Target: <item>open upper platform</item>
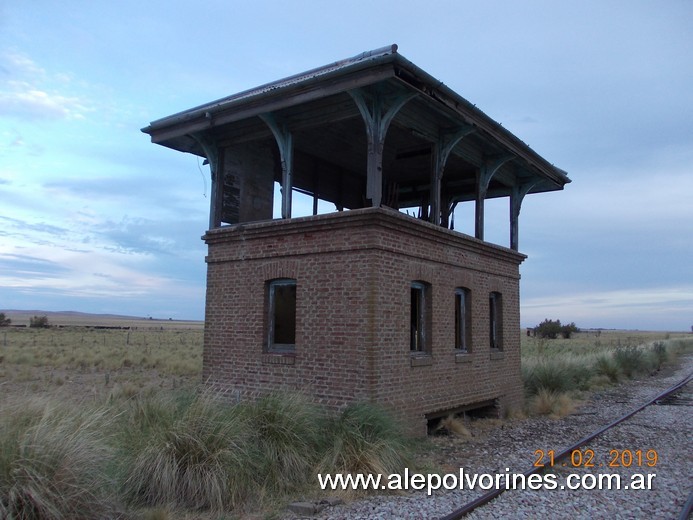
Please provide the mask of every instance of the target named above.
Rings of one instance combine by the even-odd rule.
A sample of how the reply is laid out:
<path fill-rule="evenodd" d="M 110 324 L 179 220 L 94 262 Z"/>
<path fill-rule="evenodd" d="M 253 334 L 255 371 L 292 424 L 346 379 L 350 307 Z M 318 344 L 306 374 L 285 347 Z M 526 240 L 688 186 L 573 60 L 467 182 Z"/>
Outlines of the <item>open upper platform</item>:
<path fill-rule="evenodd" d="M 291 191 L 296 190 L 333 203 L 338 210 L 366 207 L 420 208 L 420 217 L 447 228 L 456 203 L 476 200 L 476 237 L 483 239 L 483 200 L 494 197 L 511 197 L 511 247 L 517 249 L 517 218 L 524 195 L 561 189 L 570 181 L 565 172 L 555 167 L 465 99 L 400 55 L 394 44 L 159 119 L 143 129 L 155 143 L 206 158 L 210 162 L 213 180 L 210 228 L 268 218 L 266 197 L 272 197 L 274 181 L 282 185 L 282 218 L 291 218 Z M 257 159 L 230 172 L 227 155 L 238 154 L 240 150 Z M 253 198 L 255 209 L 243 209 L 243 199 Z"/>

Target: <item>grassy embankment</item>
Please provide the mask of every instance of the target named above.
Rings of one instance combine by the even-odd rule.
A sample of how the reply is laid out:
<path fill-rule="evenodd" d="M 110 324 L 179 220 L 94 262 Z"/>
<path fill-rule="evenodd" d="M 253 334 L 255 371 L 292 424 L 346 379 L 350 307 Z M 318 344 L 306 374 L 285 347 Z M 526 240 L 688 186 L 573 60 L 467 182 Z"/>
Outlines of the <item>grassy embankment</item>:
<path fill-rule="evenodd" d="M 38 518 L 71 519 L 121 516 L 136 518 L 182 518 L 194 511 L 220 512 L 224 511 L 277 510 L 290 498 L 316 495 L 317 472 L 394 473 L 406 466 L 410 444 L 398 423 L 379 407 L 357 403 L 338 414 L 327 414 L 295 395 L 270 396 L 255 403 L 229 405 L 197 388 L 201 366 L 202 332 L 186 330 L 93 330 L 89 329 L 0 329 L 0 518 Z"/>
<path fill-rule="evenodd" d="M 315 495 L 317 472 L 396 473 L 406 466 L 411 447 L 398 426 L 385 412 L 369 405 L 355 405 L 338 414 L 328 415 L 296 396 L 272 396 L 257 403 L 230 406 L 194 389 L 201 369 L 202 330 L 91 330 L 76 329 L 0 329 L 0 518 L 90 518 L 120 514 L 135 518 L 184 518 L 191 511 L 222 511 L 275 510 L 291 497 Z M 612 384 L 635 374 L 655 371 L 678 353 L 693 346 L 693 339 L 604 332 L 599 336 L 582 334 L 570 340 L 541 340 L 523 337 L 523 374 L 530 407 L 537 413 L 564 414 L 581 391 Z"/>

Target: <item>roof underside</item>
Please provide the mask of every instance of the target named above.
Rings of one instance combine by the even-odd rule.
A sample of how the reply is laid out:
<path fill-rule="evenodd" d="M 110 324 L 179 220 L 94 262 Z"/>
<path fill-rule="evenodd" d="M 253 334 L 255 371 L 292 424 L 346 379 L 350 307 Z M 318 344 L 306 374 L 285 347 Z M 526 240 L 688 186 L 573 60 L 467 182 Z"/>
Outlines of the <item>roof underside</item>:
<path fill-rule="evenodd" d="M 377 91 L 385 100 L 412 93 L 416 95 L 397 112 L 387 132 L 382 161 L 384 182 L 396 186 L 398 207 L 418 206 L 430 188 L 433 144 L 465 127 L 473 127 L 472 131 L 455 145 L 445 164 L 442 188 L 448 200 L 460 201 L 474 199 L 477 173 L 482 164 L 500 157 L 513 156 L 493 175 L 486 197 L 508 196 L 514 186 L 531 186 L 529 193 L 559 190 L 570 180 L 564 172 L 549 163 L 516 137 L 463 98 L 401 56 L 393 45 L 206 104 L 151 123 L 143 132 L 150 134 L 154 143 L 205 157 L 199 137 L 204 136 L 220 146 L 263 141 L 274 142 L 273 133 L 260 116 L 271 113 L 293 136 L 294 162 L 293 188 L 310 193 L 318 193 L 321 199 L 332 201 L 345 199 L 338 194 L 340 187 L 329 179 L 349 177 L 359 185 L 365 183 L 368 143 L 364 120 L 349 90 L 359 89 L 367 95 Z M 359 206 L 355 196 L 353 206 Z"/>

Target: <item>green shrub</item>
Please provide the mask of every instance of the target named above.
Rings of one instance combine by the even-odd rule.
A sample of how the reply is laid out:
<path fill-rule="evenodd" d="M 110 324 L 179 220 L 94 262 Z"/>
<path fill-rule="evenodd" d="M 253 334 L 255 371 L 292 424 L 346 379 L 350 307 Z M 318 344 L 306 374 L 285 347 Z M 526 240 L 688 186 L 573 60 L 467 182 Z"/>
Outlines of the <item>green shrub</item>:
<path fill-rule="evenodd" d="M 106 429 L 105 410 L 76 412 L 49 406 L 44 402 L 26 401 L 4 406 L 0 411 L 0 518 L 35 519 L 89 519 L 110 516 L 114 511 L 113 484 L 105 472 L 113 454 L 104 439 L 103 433 Z"/>
<path fill-rule="evenodd" d="M 653 364 L 655 365 L 656 369 L 660 369 L 662 365 L 666 363 L 669 359 L 669 355 L 668 350 L 665 343 L 661 341 L 653 343 L 652 347 L 651 352 L 653 359 Z"/>
<path fill-rule="evenodd" d="M 534 327 L 534 331 L 535 335 L 541 338 L 556 339 L 560 335 L 565 339 L 570 339 L 573 333 L 579 332 L 579 328 L 572 322 L 567 325 L 562 325 L 560 320 L 554 320 L 546 319 L 538 325 Z"/>
<path fill-rule="evenodd" d="M 561 332 L 561 325 L 560 320 L 552 320 L 546 319 L 534 328 L 535 334 L 541 338 L 556 339 Z"/>
<path fill-rule="evenodd" d="M 525 390 L 528 395 L 535 395 L 542 389 L 558 392 L 566 392 L 576 388 L 575 380 L 568 365 L 564 360 L 553 358 L 541 359 L 533 363 L 527 362 L 523 363 L 522 368 L 522 372 Z"/>
<path fill-rule="evenodd" d="M 284 395 L 270 394 L 253 403 L 244 405 L 243 410 L 252 434 L 252 442 L 256 449 L 259 482 L 264 492 L 280 493 L 299 488 L 314 478 L 313 471 L 319 455 L 318 451 L 322 433 L 320 429 L 321 419 L 316 407 L 297 394 L 288 394 Z"/>
<path fill-rule="evenodd" d="M 609 353 L 605 353 L 597 357 L 595 367 L 596 373 L 607 377 L 611 383 L 617 383 L 621 376 L 621 372 L 619 364 L 614 358 L 613 354 Z"/>
<path fill-rule="evenodd" d="M 644 352 L 636 346 L 621 346 L 616 349 L 614 353 L 614 358 L 623 374 L 627 377 L 632 377 L 637 374 L 646 370 L 648 363 Z"/>
<path fill-rule="evenodd" d="M 29 327 L 32 328 L 50 328 L 48 317 L 44 315 L 45 316 L 34 316 L 30 318 L 30 322 Z"/>
<path fill-rule="evenodd" d="M 156 506 L 171 505 L 185 509 L 222 511 L 232 509 L 248 498 L 257 473 L 248 424 L 235 408 L 215 401 L 209 396 L 202 395 L 189 403 L 166 403 L 162 406 L 150 406 L 142 409 L 142 431 L 150 432 L 151 436 L 131 462 L 125 483 L 125 492 L 132 503 L 141 506 Z M 181 413 L 179 418 L 171 422 L 171 414 L 177 407 Z M 147 422 L 151 416 L 165 419 L 159 424 Z"/>
<path fill-rule="evenodd" d="M 567 325 L 563 325 L 561 328 L 561 334 L 564 339 L 570 339 L 572 335 L 573 334 L 579 332 L 579 330 L 577 326 L 576 326 L 574 322 L 571 322 L 571 323 Z"/>
<path fill-rule="evenodd" d="M 331 419 L 327 424 L 324 454 L 319 465 L 319 471 L 325 473 L 357 473 L 388 474 L 401 472 L 406 465 L 410 451 L 408 443 L 402 433 L 402 427 L 389 413 L 374 404 L 362 402 L 347 406 L 340 415 Z"/>

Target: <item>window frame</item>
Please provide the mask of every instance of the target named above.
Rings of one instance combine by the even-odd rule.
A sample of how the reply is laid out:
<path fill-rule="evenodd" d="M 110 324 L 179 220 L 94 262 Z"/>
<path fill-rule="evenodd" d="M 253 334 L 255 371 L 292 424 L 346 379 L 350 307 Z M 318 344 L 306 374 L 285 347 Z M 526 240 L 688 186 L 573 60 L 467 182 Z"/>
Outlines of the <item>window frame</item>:
<path fill-rule="evenodd" d="M 503 302 L 502 293 L 495 291 L 489 292 L 489 337 L 490 347 L 492 350 L 501 351 L 503 350 Z"/>
<path fill-rule="evenodd" d="M 297 283 L 295 279 L 289 278 L 280 278 L 267 281 L 267 298 L 266 327 L 266 351 L 274 353 L 291 353 L 295 352 L 296 342 L 296 328 L 297 300 L 296 296 L 297 290 Z M 285 288 L 288 287 L 293 287 L 293 343 L 275 343 L 277 314 L 276 299 L 277 288 Z"/>
<path fill-rule="evenodd" d="M 455 292 L 455 350 L 460 353 L 470 353 L 472 350 L 472 320 L 471 309 L 472 305 L 471 290 L 466 287 L 456 287 Z"/>
<path fill-rule="evenodd" d="M 419 355 L 430 354 L 431 350 L 431 285 L 422 281 L 413 281 L 410 285 L 410 310 L 409 314 L 410 334 L 410 353 L 413 355 Z M 413 307 L 416 300 L 416 309 Z"/>

